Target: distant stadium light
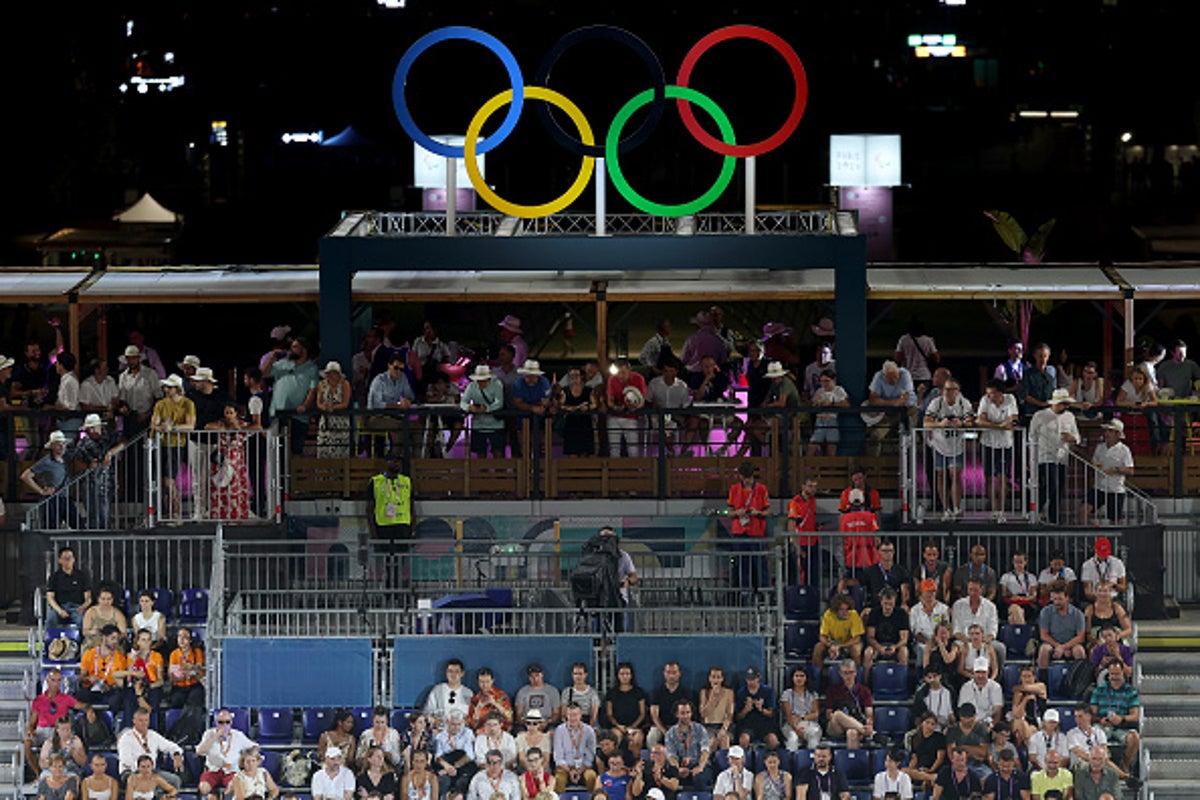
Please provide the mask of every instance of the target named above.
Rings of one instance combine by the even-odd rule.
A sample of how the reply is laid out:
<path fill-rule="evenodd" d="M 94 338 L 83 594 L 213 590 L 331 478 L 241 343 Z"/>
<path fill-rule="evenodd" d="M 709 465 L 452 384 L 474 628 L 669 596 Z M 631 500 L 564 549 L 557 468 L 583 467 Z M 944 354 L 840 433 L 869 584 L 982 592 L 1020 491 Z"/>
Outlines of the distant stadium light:
<path fill-rule="evenodd" d="M 1079 112 L 1076 110 L 1057 110 L 1048 112 L 1051 119 L 1074 119 L 1079 117 Z"/>
<path fill-rule="evenodd" d="M 1129 143 L 1133 138 L 1133 132 L 1126 131 L 1121 134 L 1120 139 L 1123 143 Z"/>
<path fill-rule="evenodd" d="M 954 58 L 962 58 L 966 56 L 966 51 L 965 46 L 959 45 L 955 46 L 937 45 L 939 46 L 922 46 L 915 48 L 915 55 L 919 58 L 945 58 L 949 57 Z"/>
<path fill-rule="evenodd" d="M 156 86 L 160 92 L 170 92 L 185 85 L 185 76 L 180 75 L 161 78 L 149 78 L 138 75 L 130 78 L 129 83 L 136 85 L 138 93 L 144 94 L 149 91 L 150 86 Z"/>
<path fill-rule="evenodd" d="M 405 0 L 377 0 L 378 5 L 391 9 L 400 9 L 405 7 Z"/>
<path fill-rule="evenodd" d="M 283 144 L 320 144 L 324 139 L 323 130 L 319 130 L 312 132 L 292 132 L 281 134 L 281 140 Z"/>
<path fill-rule="evenodd" d="M 940 0 L 941 4 L 948 6 L 966 6 L 966 0 Z"/>
<path fill-rule="evenodd" d="M 1043 119 L 1048 116 L 1048 112 L 1044 111 L 1028 110 L 1022 110 L 1018 112 L 1018 116 L 1023 119 Z"/>

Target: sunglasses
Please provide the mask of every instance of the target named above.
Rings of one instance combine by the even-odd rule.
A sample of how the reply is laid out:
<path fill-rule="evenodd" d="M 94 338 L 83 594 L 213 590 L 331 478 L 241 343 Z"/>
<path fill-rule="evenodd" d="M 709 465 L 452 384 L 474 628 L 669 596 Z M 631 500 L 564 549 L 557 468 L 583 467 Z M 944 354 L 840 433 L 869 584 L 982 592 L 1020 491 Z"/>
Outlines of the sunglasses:
<path fill-rule="evenodd" d="M 230 719 L 218 719 L 217 722 L 218 725 L 231 725 L 233 721 Z"/>

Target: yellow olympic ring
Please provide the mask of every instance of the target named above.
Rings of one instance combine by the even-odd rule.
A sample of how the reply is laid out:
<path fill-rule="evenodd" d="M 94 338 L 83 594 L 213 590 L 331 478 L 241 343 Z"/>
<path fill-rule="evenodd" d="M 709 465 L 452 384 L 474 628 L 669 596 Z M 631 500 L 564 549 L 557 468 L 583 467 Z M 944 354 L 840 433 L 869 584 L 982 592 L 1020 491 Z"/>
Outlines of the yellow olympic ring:
<path fill-rule="evenodd" d="M 483 126 L 494 112 L 513 100 L 513 89 L 508 89 L 496 95 L 481 107 L 471 121 L 466 132 L 464 148 L 465 167 L 473 187 L 486 202 L 498 211 L 515 217 L 530 218 L 549 216 L 562 210 L 581 195 L 588 185 L 594 170 L 595 158 L 588 156 L 583 157 L 580 172 L 571 187 L 558 198 L 540 205 L 523 205 L 509 202 L 499 197 L 485 182 L 476 162 L 476 143 Z M 526 98 L 540 100 L 556 106 L 566 113 L 576 125 L 582 144 L 591 146 L 595 142 L 590 125 L 580 109 L 562 94 L 548 88 L 536 86 L 526 86 L 523 91 Z"/>

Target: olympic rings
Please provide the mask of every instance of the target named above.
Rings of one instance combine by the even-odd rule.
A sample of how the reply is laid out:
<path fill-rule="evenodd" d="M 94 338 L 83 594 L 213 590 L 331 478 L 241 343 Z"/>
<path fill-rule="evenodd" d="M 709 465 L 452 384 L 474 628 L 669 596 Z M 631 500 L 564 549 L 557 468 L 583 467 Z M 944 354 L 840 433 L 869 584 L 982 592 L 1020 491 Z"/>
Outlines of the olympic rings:
<path fill-rule="evenodd" d="M 792 72 L 795 89 L 795 94 L 792 108 L 782 127 L 771 136 L 759 142 L 742 145 L 727 145 L 716 140 L 699 125 L 689 104 L 680 99 L 677 104 L 685 126 L 695 139 L 708 149 L 721 154 L 742 157 L 761 155 L 778 147 L 794 132 L 804 113 L 807 101 L 808 87 L 805 70 L 797 54 L 782 38 L 764 28 L 748 25 L 735 25 L 719 29 L 709 34 L 696 43 L 683 59 L 676 82 L 679 87 L 687 87 L 693 68 L 701 56 L 717 43 L 736 38 L 744 38 L 763 42 L 777 51 L 787 62 Z"/>
<path fill-rule="evenodd" d="M 599 39 L 609 39 L 628 45 L 644 62 L 649 73 L 654 93 L 654 100 L 648 117 L 636 131 L 620 143 L 619 152 L 623 154 L 636 147 L 646 140 L 658 125 L 665 107 L 664 91 L 666 82 L 660 62 L 655 54 L 644 41 L 629 31 L 608 25 L 595 25 L 578 29 L 562 37 L 545 56 L 534 77 L 534 83 L 539 86 L 547 86 L 552 69 L 565 50 L 577 43 Z M 582 144 L 566 134 L 545 105 L 539 105 L 537 110 L 544 127 L 559 144 L 568 150 L 579 155 L 601 157 L 605 156 L 605 148 L 599 145 L 590 147 Z"/>
<path fill-rule="evenodd" d="M 510 89 L 497 94 L 481 107 L 468 126 L 465 144 L 465 166 L 473 186 L 482 198 L 497 210 L 512 216 L 528 218 L 547 216 L 556 213 L 569 205 L 585 190 L 594 170 L 594 158 L 584 155 L 580 171 L 571 187 L 560 197 L 544 204 L 532 206 L 511 203 L 498 196 L 486 183 L 479 171 L 476 159 L 476 140 L 483 126 L 491 115 L 502 105 L 513 102 L 514 91 Z M 559 107 L 575 122 L 584 146 L 593 145 L 594 137 L 590 125 L 580 109 L 575 104 L 559 93 L 543 87 L 529 86 L 524 88 L 527 98 L 540 100 Z"/>
<path fill-rule="evenodd" d="M 634 206 L 647 213 L 667 217 L 675 217 L 693 214 L 709 205 L 718 198 L 731 181 L 736 167 L 736 157 L 726 155 L 723 160 L 722 169 L 715 183 L 704 194 L 690 202 L 674 205 L 664 205 L 645 199 L 628 184 L 618 163 L 618 144 L 621 131 L 634 112 L 651 101 L 654 90 L 648 89 L 637 95 L 623 106 L 616 115 L 606 138 L 606 163 L 611 179 L 622 195 Z M 721 108 L 713 100 L 693 89 L 676 86 L 667 86 L 665 90 L 666 99 L 675 99 L 680 103 L 695 103 L 705 110 L 716 122 L 726 143 L 732 147 L 736 140 L 731 123 Z"/>
<path fill-rule="evenodd" d="M 466 152 L 462 146 L 451 146 L 435 141 L 418 128 L 409 113 L 405 96 L 405 86 L 411 66 L 421 54 L 435 44 L 454 39 L 462 39 L 478 43 L 486 47 L 499 57 L 508 73 L 514 97 L 510 110 L 499 129 L 478 146 L 478 153 L 485 153 L 498 146 L 515 128 L 523 108 L 524 92 L 524 79 L 515 57 L 507 47 L 493 36 L 477 29 L 463 26 L 449 26 L 434 31 L 418 39 L 401 58 L 394 75 L 392 92 L 394 109 L 399 122 L 405 131 L 416 143 L 425 149 L 447 158 L 463 158 Z"/>
<path fill-rule="evenodd" d="M 405 132 L 422 148 L 448 158 L 463 158 L 472 185 L 482 198 L 499 211 L 518 217 L 546 216 L 562 210 L 582 194 L 594 171 L 594 158 L 604 157 L 609 176 L 622 196 L 641 211 L 662 216 L 680 216 L 698 212 L 716 200 L 732 180 L 737 158 L 762 155 L 777 148 L 794 133 L 804 114 L 808 97 L 806 70 L 795 51 L 780 36 L 757 26 L 737 25 L 720 28 L 697 41 L 682 61 L 675 85 L 666 85 L 660 61 L 641 38 L 620 28 L 598 24 L 571 32 L 557 41 L 541 62 L 532 85 L 525 85 L 519 65 L 510 50 L 496 38 L 480 30 L 462 26 L 443 27 L 419 38 L 402 56 L 393 77 L 392 96 L 396 116 Z M 464 146 L 451 146 L 435 141 L 417 126 L 409 111 L 405 94 L 407 77 L 416 59 L 433 45 L 458 38 L 485 46 L 502 61 L 512 86 L 486 102 L 470 121 Z M 766 44 L 781 55 L 791 70 L 795 91 L 789 116 L 775 133 L 759 142 L 737 145 L 732 123 L 714 100 L 687 85 L 699 58 L 715 45 L 731 39 L 749 39 Z M 487 185 L 479 171 L 475 157 L 499 146 L 515 130 L 527 96 L 562 109 L 573 120 L 579 135 L 577 140 L 564 131 L 546 106 L 538 105 L 538 113 L 548 132 L 560 145 L 583 158 L 580 171 L 568 191 L 548 203 L 522 206 L 502 199 Z M 668 98 L 675 100 L 685 127 L 702 146 L 725 157 L 715 184 L 693 201 L 674 205 L 656 203 L 641 196 L 630 185 L 620 168 L 619 157 L 642 143 L 656 130 Z M 597 145 L 589 122 L 575 103 L 546 86 L 552 69 L 565 50 L 577 43 L 603 38 L 627 45 L 645 62 L 652 86 L 636 95 L 617 112 L 601 145 Z M 476 142 L 487 120 L 505 103 L 510 107 L 498 130 L 480 142 Z M 722 139 L 713 138 L 697 121 L 692 105 L 699 105 L 717 124 Z M 652 103 L 647 119 L 624 140 L 620 135 L 633 113 Z"/>

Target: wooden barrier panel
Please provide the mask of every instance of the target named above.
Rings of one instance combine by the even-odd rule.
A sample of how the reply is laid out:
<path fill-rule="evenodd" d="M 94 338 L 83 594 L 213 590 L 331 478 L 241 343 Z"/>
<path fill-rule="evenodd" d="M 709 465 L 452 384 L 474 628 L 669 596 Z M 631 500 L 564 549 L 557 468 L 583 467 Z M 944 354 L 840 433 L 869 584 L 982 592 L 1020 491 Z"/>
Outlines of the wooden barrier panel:
<path fill-rule="evenodd" d="M 900 479 L 895 457 L 887 456 L 804 456 L 795 461 L 791 473 L 792 495 L 798 493 L 805 479 L 815 476 L 819 485 L 819 494 L 825 496 L 836 496 L 846 487 L 850 485 L 850 472 L 856 466 L 863 466 L 867 472 L 867 483 L 883 496 L 898 496 Z"/>
<path fill-rule="evenodd" d="M 550 498 L 633 497 L 654 497 L 656 493 L 656 459 L 645 457 L 610 458 L 606 457 L 573 457 L 552 459 L 546 463 L 546 482 Z"/>
<path fill-rule="evenodd" d="M 730 487 L 738 478 L 737 468 L 747 460 L 755 463 L 763 480 L 773 493 L 776 483 L 771 476 L 775 475 L 776 463 L 774 459 L 725 456 L 696 457 L 674 456 L 667 459 L 666 491 L 668 497 L 703 497 L 726 498 Z"/>
<path fill-rule="evenodd" d="M 1135 457 L 1134 462 L 1135 468 L 1134 475 L 1127 479 L 1130 484 L 1138 489 L 1151 495 L 1170 495 L 1173 487 L 1173 474 L 1174 460 L 1173 456 L 1142 455 Z"/>

